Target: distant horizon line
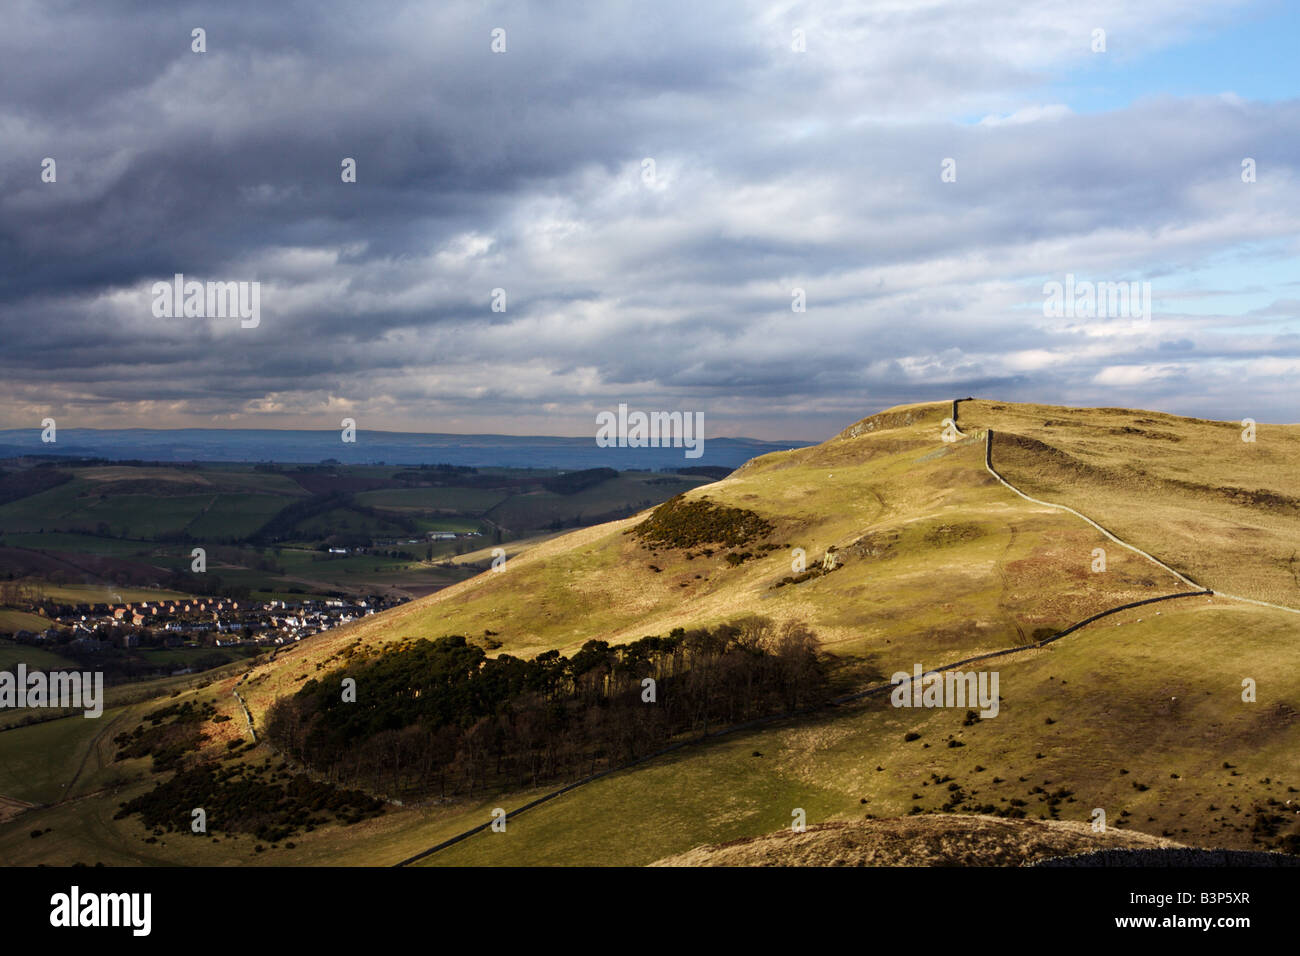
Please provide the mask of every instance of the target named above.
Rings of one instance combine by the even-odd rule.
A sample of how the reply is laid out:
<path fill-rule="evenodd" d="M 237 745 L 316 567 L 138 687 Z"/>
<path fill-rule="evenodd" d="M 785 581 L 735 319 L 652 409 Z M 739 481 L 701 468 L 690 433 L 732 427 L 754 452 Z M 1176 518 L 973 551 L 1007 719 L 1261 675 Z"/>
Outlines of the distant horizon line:
<path fill-rule="evenodd" d="M 70 426 L 60 426 L 60 431 L 101 433 L 124 432 L 140 433 L 221 432 L 299 433 L 309 435 L 337 433 L 340 429 L 268 426 L 185 425 L 166 427 L 122 426 Z M 1173 412 L 1156 407 L 1079 404 L 1057 402 L 1029 402 L 979 396 L 969 396 L 955 401 L 981 401 L 1013 406 L 1037 406 L 1044 409 L 1122 411 L 1163 415 L 1178 419 L 1208 421 L 1235 424 L 1239 419 L 1232 417 L 1219 417 Z M 953 399 L 946 398 L 915 402 L 898 402 L 851 419 L 849 424 L 835 427 L 821 437 L 809 439 L 780 438 L 766 439 L 742 435 L 719 435 L 706 441 L 731 441 L 770 445 L 815 445 L 830 440 L 856 422 L 896 410 L 928 405 L 948 405 Z M 574 440 L 594 437 L 593 433 L 572 434 L 536 433 L 419 431 L 357 427 L 356 431 L 373 435 L 524 439 L 559 439 Z M 40 425 L 0 426 L 0 435 L 15 435 L 42 430 Z M 1279 420 L 1260 424 L 1290 426 L 1300 422 Z M 1216 415 L 1223 416 L 1221 408 Z"/>
<path fill-rule="evenodd" d="M 59 426 L 59 433 L 90 432 L 128 432 L 169 433 L 189 431 L 212 432 L 294 432 L 314 435 L 319 434 L 335 435 L 341 430 L 336 428 L 310 429 L 306 428 L 192 426 L 180 426 L 168 428 L 76 426 Z M 468 438 L 546 438 L 572 440 L 590 439 L 595 442 L 595 433 L 572 435 L 545 433 L 525 434 L 497 432 L 420 432 L 356 427 L 356 434 L 463 437 Z M 723 435 L 705 439 L 708 441 L 733 441 L 763 444 L 795 444 L 806 445 L 819 444 L 818 440 L 792 439 L 763 439 L 737 435 Z M 0 436 L 43 431 L 39 425 L 16 427 L 0 427 Z"/>

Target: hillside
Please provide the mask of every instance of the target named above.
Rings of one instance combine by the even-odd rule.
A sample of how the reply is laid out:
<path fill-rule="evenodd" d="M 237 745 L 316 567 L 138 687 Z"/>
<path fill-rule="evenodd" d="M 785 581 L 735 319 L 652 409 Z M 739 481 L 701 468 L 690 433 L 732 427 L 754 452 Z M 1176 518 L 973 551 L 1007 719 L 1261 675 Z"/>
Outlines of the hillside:
<path fill-rule="evenodd" d="M 237 686 L 263 742 L 237 745 L 230 764 L 263 767 L 266 778 L 288 773 L 263 739 L 271 706 L 322 675 L 341 673 L 418 639 L 460 635 L 490 655 L 530 658 L 551 650 L 572 658 L 591 639 L 616 645 L 760 615 L 779 627 L 801 624 L 821 640 L 837 695 L 881 685 L 894 673 L 1007 651 L 977 667 L 1001 673 L 997 718 L 972 720 L 963 708 L 895 709 L 887 696 L 869 696 L 712 737 L 601 777 L 517 816 L 514 810 L 570 781 L 452 793 L 446 800 L 405 793 L 379 817 L 325 824 L 293 837 L 294 849 L 255 853 L 251 845 L 177 840 L 164 849 L 138 821 L 113 821 L 109 807 L 148 790 L 153 778 L 143 760 L 113 761 L 91 729 L 75 728 L 65 745 L 93 754 L 76 790 L 80 803 L 28 810 L 0 829 L 0 857 L 21 861 L 375 864 L 397 862 L 485 822 L 494 806 L 512 811 L 507 834 L 485 831 L 420 860 L 421 865 L 641 864 L 788 830 L 793 810 L 803 809 L 810 827 L 802 860 L 815 861 L 828 822 L 903 834 L 912 821 L 975 817 L 1021 822 L 1008 847 L 1074 845 L 1089 838 L 1076 827 L 1029 827 L 1036 821 L 1086 824 L 1097 807 L 1106 811 L 1110 834 L 1233 849 L 1299 849 L 1300 641 L 1300 593 L 1291 565 L 1300 477 L 1285 465 L 1300 458 L 1300 426 L 1260 426 L 1253 446 L 1240 442 L 1238 426 L 1117 409 L 1072 409 L 961 401 L 957 441 L 942 440 L 951 402 L 904 406 L 861 420 L 821 445 L 762 456 L 730 475 L 633 517 L 541 540 L 492 569 L 427 597 L 283 649 L 249 669 Z M 232 677 L 174 698 L 212 706 L 220 718 L 200 752 L 219 758 L 249 736 Z M 1110 614 L 1051 643 L 1037 642 L 1116 606 L 1204 589 L 1228 592 L 1179 597 Z M 974 836 L 952 844 L 958 858 L 1011 862 Z M 0 753 L 38 751 L 35 728 L 0 734 Z M 1174 569 L 1174 574 L 1053 504 L 1068 505 Z M 14 780 L 0 795 L 38 803 L 48 790 Z M 884 862 L 871 838 L 831 852 Z M 1007 489 L 985 466 L 990 428 L 994 467 L 1038 505 Z M 929 837 L 918 831 L 909 853 L 926 858 Z M 130 705 L 118 729 L 132 725 L 145 705 Z M 1258 686 L 1254 703 L 1241 698 L 1247 678 Z M 30 840 L 27 831 L 46 825 L 52 833 Z"/>
<path fill-rule="evenodd" d="M 1300 470 L 1300 427 L 1261 424 L 1252 442 L 1242 441 L 1242 424 L 1111 409 L 1083 409 L 970 401 L 959 404 L 962 428 L 995 428 L 994 465 L 1003 476 L 1029 495 L 1074 507 L 1207 587 L 1254 599 L 1300 608 Z"/>
<path fill-rule="evenodd" d="M 1086 824 L 1049 821 L 1014 821 L 985 816 L 943 817 L 925 815 L 913 818 L 825 824 L 797 833 L 789 830 L 721 845 L 705 846 L 650 864 L 656 866 L 992 866 L 1020 865 L 1098 849 L 1147 849 L 1177 847 L 1175 842 L 1139 834 L 1112 830 L 1098 835 Z"/>
<path fill-rule="evenodd" d="M 972 437 L 948 445 L 939 439 L 950 406 L 945 403 L 899 409 L 863 421 L 823 445 L 756 458 L 727 479 L 687 493 L 686 499 L 757 512 L 774 527 L 764 540 L 777 546 L 731 567 L 725 555 L 747 549 L 654 548 L 625 533 L 645 519 L 645 514 L 555 538 L 508 561 L 503 572 L 481 575 L 304 649 L 304 660 L 319 661 L 354 643 L 370 648 L 411 635 L 463 634 L 472 638 L 490 630 L 502 653 L 531 655 L 548 650 L 572 651 L 592 637 L 618 643 L 687 626 L 715 624 L 748 613 L 808 623 L 835 655 L 860 659 L 881 673 L 1026 643 L 1111 606 L 1180 589 L 1178 580 L 1125 551 L 1112 555 L 1106 575 L 1089 574 L 1090 552 L 1106 540 L 1078 520 L 1015 500 L 983 470 L 984 444 Z M 257 671 L 249 681 L 249 699 L 255 715 L 286 688 L 286 670 Z M 828 549 L 835 549 L 838 570 L 797 584 L 775 587 L 791 575 L 795 548 L 804 549 L 807 569 L 821 567 Z"/>

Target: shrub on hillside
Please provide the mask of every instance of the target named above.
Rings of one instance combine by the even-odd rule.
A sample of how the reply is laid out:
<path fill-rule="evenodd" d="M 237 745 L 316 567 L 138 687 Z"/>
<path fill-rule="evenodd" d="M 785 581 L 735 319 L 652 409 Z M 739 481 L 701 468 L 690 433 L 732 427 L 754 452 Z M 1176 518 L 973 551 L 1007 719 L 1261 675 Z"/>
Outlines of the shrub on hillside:
<path fill-rule="evenodd" d="M 713 503 L 706 498 L 690 499 L 678 495 L 656 508 L 646 520 L 628 531 L 647 545 L 686 549 L 716 544 L 732 548 L 740 548 L 773 532 L 773 525 L 754 512 Z"/>
<path fill-rule="evenodd" d="M 266 781 L 245 767 L 220 768 L 209 762 L 175 774 L 171 779 L 121 805 L 116 820 L 139 814 L 144 825 L 158 832 L 188 832 L 193 807 L 204 807 L 212 830 L 247 833 L 271 843 L 329 821 L 329 814 L 346 824 L 382 814 L 383 802 L 359 791 L 342 789 L 298 773 L 281 784 Z"/>

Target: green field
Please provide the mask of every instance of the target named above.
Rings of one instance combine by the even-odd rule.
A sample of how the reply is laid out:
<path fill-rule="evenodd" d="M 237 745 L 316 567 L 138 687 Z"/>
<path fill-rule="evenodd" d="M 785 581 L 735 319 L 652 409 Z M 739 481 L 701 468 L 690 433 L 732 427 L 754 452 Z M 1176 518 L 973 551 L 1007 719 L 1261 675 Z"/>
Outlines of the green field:
<path fill-rule="evenodd" d="M 447 487 L 392 489 L 363 492 L 356 496 L 359 503 L 371 507 L 397 511 L 419 511 L 423 512 L 452 511 L 465 514 L 480 514 L 487 511 L 510 496 L 508 492 L 486 489 Z"/>
<path fill-rule="evenodd" d="M 91 743 L 112 721 L 116 712 L 107 710 L 98 719 L 73 716 L 0 732 L 0 795 L 36 803 L 53 803 L 63 797 Z"/>
<path fill-rule="evenodd" d="M 3 542 L 6 546 L 50 551 L 117 556 L 149 556 L 155 553 L 158 546 L 152 541 L 100 537 L 95 535 L 47 532 L 43 534 L 35 533 L 7 534 L 3 536 Z"/>
<path fill-rule="evenodd" d="M 191 596 L 184 593 L 164 589 L 119 587 L 83 584 L 68 584 L 64 585 L 47 585 L 44 590 L 49 598 L 74 604 L 119 603 L 155 602 L 169 600 L 180 600 Z"/>
<path fill-rule="evenodd" d="M 29 630 L 35 632 L 45 630 L 50 624 L 50 620 L 37 614 L 6 608 L 0 608 L 0 633 L 14 633 L 20 630 Z"/>
<path fill-rule="evenodd" d="M 213 497 L 203 512 L 195 516 L 183 529 L 194 538 L 201 541 L 206 536 L 223 539 L 234 537 L 242 538 L 253 534 L 286 505 L 285 497 L 250 494 L 221 494 Z"/>
<path fill-rule="evenodd" d="M 255 656 L 261 651 L 255 647 L 203 647 L 191 648 L 181 647 L 175 648 L 148 649 L 140 651 L 140 656 L 151 663 L 170 666 L 180 669 L 191 666 L 200 658 L 223 658 L 226 663 L 242 660 Z"/>
<path fill-rule="evenodd" d="M 0 670 L 11 670 L 19 663 L 24 663 L 31 669 L 52 670 L 77 668 L 76 663 L 69 659 L 42 648 L 0 640 Z M 0 612 L 1 621 L 8 612 Z"/>

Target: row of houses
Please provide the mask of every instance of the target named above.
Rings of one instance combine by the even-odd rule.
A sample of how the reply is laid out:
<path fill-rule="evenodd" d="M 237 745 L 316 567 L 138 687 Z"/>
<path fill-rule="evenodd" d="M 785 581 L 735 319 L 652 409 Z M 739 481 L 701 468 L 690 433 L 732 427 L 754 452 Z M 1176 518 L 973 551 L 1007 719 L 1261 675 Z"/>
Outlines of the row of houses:
<path fill-rule="evenodd" d="M 296 641 L 407 601 L 375 596 L 353 600 L 333 599 L 290 602 L 279 600 L 256 602 L 209 598 L 170 601 L 60 606 L 47 603 L 36 610 L 51 621 L 51 626 L 40 632 L 23 631 L 14 635 L 17 640 L 33 643 L 73 643 L 91 651 L 113 646 L 127 649 L 141 646 L 142 636 L 151 644 L 166 647 L 260 645 L 279 644 Z"/>

